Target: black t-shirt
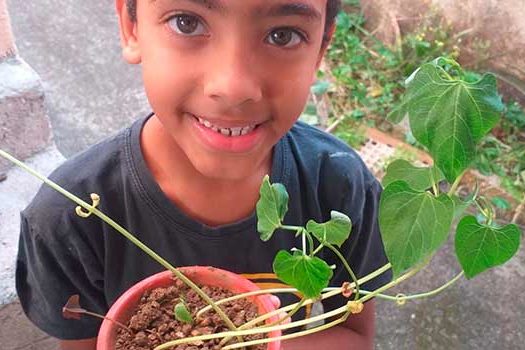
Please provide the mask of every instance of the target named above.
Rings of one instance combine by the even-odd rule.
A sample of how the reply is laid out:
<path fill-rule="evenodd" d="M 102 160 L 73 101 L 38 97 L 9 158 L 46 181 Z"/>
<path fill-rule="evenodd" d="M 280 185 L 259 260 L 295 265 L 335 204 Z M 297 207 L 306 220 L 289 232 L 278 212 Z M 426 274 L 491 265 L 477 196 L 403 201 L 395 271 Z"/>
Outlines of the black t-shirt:
<path fill-rule="evenodd" d="M 145 118 L 134 123 L 131 127 L 66 161 L 49 178 L 90 203 L 89 193 L 98 193 L 101 198 L 99 209 L 124 227 L 174 266 L 209 265 L 244 274 L 272 273 L 272 260 L 279 250 L 302 246 L 300 240 L 290 231 L 277 231 L 269 242 L 262 242 L 256 229 L 256 213 L 238 222 L 218 227 L 210 227 L 190 218 L 168 199 L 154 179 L 146 165 L 140 146 L 140 134 Z M 78 320 L 67 320 L 62 317 L 62 308 L 71 295 L 80 294 L 81 307 L 104 315 L 110 306 L 129 286 L 164 268 L 94 215 L 86 219 L 75 215 L 75 204 L 44 184 L 31 204 L 21 213 L 21 231 L 16 276 L 16 287 L 23 308 L 29 318 L 46 333 L 61 339 L 78 339 L 96 337 L 101 320 L 85 316 Z M 347 213 L 353 223 L 351 236 L 341 250 L 358 277 L 363 276 L 387 263 L 378 229 L 377 220 L 378 199 L 381 188 L 357 154 L 346 145 L 332 136 L 298 121 L 274 148 L 270 181 L 285 184 L 290 197 L 289 210 L 283 222 L 288 225 L 304 225 L 310 218 L 322 223 L 329 219 L 331 209 Z M 321 252 L 328 263 L 338 265 L 330 286 L 338 286 L 351 279 L 333 253 L 329 250 Z M 389 272 L 363 285 L 364 289 L 373 290 L 391 279 Z M 331 298 L 324 306 L 329 309 L 343 305 L 345 300 Z M 292 299 L 286 298 L 282 303 L 288 303 Z"/>

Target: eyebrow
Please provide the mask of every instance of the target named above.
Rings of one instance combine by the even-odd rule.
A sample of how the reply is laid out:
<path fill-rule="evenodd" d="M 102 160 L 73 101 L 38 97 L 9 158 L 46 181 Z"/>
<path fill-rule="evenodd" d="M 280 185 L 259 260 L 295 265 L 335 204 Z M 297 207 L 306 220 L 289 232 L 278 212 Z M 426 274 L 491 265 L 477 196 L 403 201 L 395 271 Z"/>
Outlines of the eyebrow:
<path fill-rule="evenodd" d="M 306 3 L 297 1 L 292 3 L 284 3 L 272 5 L 268 8 L 266 6 L 262 6 L 254 11 L 254 14 L 259 14 L 263 13 L 263 16 L 268 17 L 277 17 L 298 16 L 305 17 L 310 20 L 322 20 L 322 15 L 318 10 Z M 184 0 L 190 2 L 191 2 L 211 10 L 225 11 L 226 7 L 221 0 Z M 155 0 L 150 0 L 150 2 L 155 2 Z"/>
<path fill-rule="evenodd" d="M 270 17 L 279 16 L 277 17 L 296 16 L 300 16 L 305 17 L 310 20 L 321 20 L 322 16 L 320 12 L 309 4 L 302 2 L 296 2 L 290 3 L 277 4 L 269 7 L 265 12 L 265 16 Z"/>

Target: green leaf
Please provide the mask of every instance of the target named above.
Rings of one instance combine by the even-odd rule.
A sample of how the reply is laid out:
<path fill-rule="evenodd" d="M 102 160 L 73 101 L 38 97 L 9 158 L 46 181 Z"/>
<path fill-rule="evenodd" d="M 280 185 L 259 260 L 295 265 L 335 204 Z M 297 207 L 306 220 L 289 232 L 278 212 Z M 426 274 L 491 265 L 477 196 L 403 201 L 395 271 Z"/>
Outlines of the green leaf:
<path fill-rule="evenodd" d="M 498 196 L 496 196 L 491 199 L 492 204 L 496 207 L 503 210 L 507 210 L 511 209 L 511 205 L 505 198 Z"/>
<path fill-rule="evenodd" d="M 186 305 L 182 300 L 181 302 L 177 303 L 174 308 L 174 312 L 175 318 L 179 321 L 184 323 L 193 324 L 193 319 Z"/>
<path fill-rule="evenodd" d="M 512 224 L 499 228 L 483 225 L 478 222 L 474 216 L 467 216 L 462 219 L 458 225 L 455 240 L 455 246 L 456 254 L 467 278 L 471 278 L 484 271 L 492 267 L 500 265 L 504 263 L 514 256 L 519 249 L 521 233 L 517 226 Z"/>
<path fill-rule="evenodd" d="M 443 194 L 437 197 L 427 192 L 414 191 L 405 181 L 397 181 L 388 185 L 384 190 L 380 201 L 379 218 L 380 229 L 384 244 L 386 253 L 392 266 L 395 278 L 399 276 L 406 270 L 417 264 L 437 250 L 446 240 L 451 226 L 454 209 L 454 205 L 452 201 L 447 195 Z"/>
<path fill-rule="evenodd" d="M 351 219 L 345 214 L 335 211 L 331 211 L 331 219 L 324 223 L 318 223 L 313 220 L 309 220 L 305 228 L 316 237 L 322 243 L 326 242 L 340 247 L 348 238 L 350 234 L 352 226 Z"/>
<path fill-rule="evenodd" d="M 412 131 L 416 139 L 427 148 L 448 181 L 452 183 L 469 165 L 474 159 L 476 146 L 498 121 L 500 113 L 505 109 L 496 88 L 496 78 L 490 74 L 484 75 L 480 80 L 473 83 L 449 76 L 447 72 L 437 64 L 444 60 L 437 60 L 431 63 L 423 64 L 407 81 L 407 90 L 402 104 L 403 108 L 408 114 Z"/>
<path fill-rule="evenodd" d="M 406 160 L 401 159 L 391 162 L 387 168 L 386 174 L 382 181 L 384 188 L 394 181 L 402 180 L 409 184 L 412 189 L 419 191 L 423 191 L 431 187 L 434 179 L 436 184 L 444 178 L 444 177 L 438 169 L 434 167 L 416 167 Z"/>
<path fill-rule="evenodd" d="M 333 272 L 326 262 L 316 257 L 310 257 L 298 252 L 292 255 L 286 251 L 281 250 L 277 254 L 273 263 L 273 269 L 277 277 L 285 283 L 297 289 L 307 298 L 314 298 L 320 296 L 322 290 L 327 287 L 330 280 L 332 278 Z"/>
<path fill-rule="evenodd" d="M 256 205 L 257 223 L 257 229 L 263 241 L 268 241 L 272 236 L 275 230 L 281 226 L 281 223 L 288 209 L 288 194 L 284 186 L 278 183 L 270 184 L 269 177 L 267 174 L 263 180 L 260 190 L 260 198 Z"/>

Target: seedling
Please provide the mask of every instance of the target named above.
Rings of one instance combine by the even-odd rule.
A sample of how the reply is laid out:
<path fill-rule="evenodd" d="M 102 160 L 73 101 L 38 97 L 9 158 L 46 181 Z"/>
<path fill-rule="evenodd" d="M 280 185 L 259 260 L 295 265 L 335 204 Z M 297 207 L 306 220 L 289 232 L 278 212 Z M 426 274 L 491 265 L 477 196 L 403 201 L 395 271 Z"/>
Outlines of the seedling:
<path fill-rule="evenodd" d="M 263 241 L 267 241 L 275 234 L 285 234 L 289 231 L 302 238 L 302 245 L 291 250 L 278 252 L 273 263 L 274 273 L 291 288 L 274 289 L 245 293 L 215 303 L 198 286 L 115 222 L 97 209 L 100 198 L 92 194 L 92 204 L 88 204 L 1 150 L 1 155 L 23 168 L 79 205 L 78 214 L 84 217 L 94 214 L 113 227 L 199 294 L 210 305 L 197 313 L 196 317 L 201 317 L 213 308 L 229 326 L 230 331 L 175 340 L 156 347 L 155 350 L 167 349 L 177 345 L 221 337 L 223 345 L 234 336 L 239 342 L 224 346 L 225 350 L 292 338 L 318 332 L 344 322 L 351 314 L 361 312 L 367 300 L 377 297 L 403 304 L 408 300 L 431 296 L 446 289 L 463 276 L 470 279 L 490 268 L 503 264 L 515 255 L 519 247 L 521 233 L 516 225 L 500 226 L 496 224 L 493 207 L 476 189 L 468 198 L 459 198 L 456 191 L 463 175 L 475 158 L 477 145 L 496 123 L 504 107 L 497 92 L 495 77 L 489 74 L 474 82 L 467 81 L 461 68 L 455 61 L 439 58 L 416 69 L 406 83 L 407 90 L 401 106 L 389 116 L 391 120 L 397 122 L 408 116 L 413 135 L 428 151 L 434 160 L 434 165 L 426 168 L 416 167 L 403 160 L 396 160 L 387 169 L 380 205 L 379 218 L 381 233 L 389 263 L 359 280 L 338 249 L 349 238 L 352 224 L 348 216 L 333 210 L 329 221 L 320 224 L 310 219 L 305 227 L 285 225 L 283 221 L 288 208 L 288 195 L 283 185 L 270 183 L 268 175 L 263 180 L 256 209 L 258 220 L 257 228 Z M 426 293 L 390 296 L 382 293 L 414 275 L 429 263 L 432 256 L 446 242 L 454 220 L 459 220 L 455 235 L 455 252 L 463 271 L 442 286 Z M 291 293 L 299 291 L 303 297 L 299 302 L 260 316 L 239 327 L 235 326 L 218 306 L 224 302 L 259 294 L 278 293 Z M 284 312 L 291 316 L 302 307 L 340 294 L 353 299 L 339 308 L 305 320 L 283 323 L 287 317 L 283 317 L 276 323 L 259 325 L 265 320 Z M 351 281 L 335 287 L 328 287 L 334 269 L 316 255 L 324 248 L 334 251 L 347 272 Z M 244 342 L 242 336 L 303 326 L 329 318 L 333 320 L 323 325 L 279 337 Z M 374 291 L 361 290 L 360 286 L 390 269 L 393 271 L 394 280 Z M 483 220 L 464 214 L 468 207 L 478 208 Z M 180 316 L 185 310 L 184 304 L 180 303 L 173 311 Z M 445 192 L 440 190 L 445 186 L 449 189 Z"/>

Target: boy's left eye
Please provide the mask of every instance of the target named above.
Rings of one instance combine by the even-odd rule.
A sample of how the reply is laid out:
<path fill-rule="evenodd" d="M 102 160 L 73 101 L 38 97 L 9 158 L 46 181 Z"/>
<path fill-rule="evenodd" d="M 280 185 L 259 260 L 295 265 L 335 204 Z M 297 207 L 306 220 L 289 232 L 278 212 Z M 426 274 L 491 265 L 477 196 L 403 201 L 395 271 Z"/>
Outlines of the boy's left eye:
<path fill-rule="evenodd" d="M 300 42 L 306 41 L 305 35 L 294 29 L 290 28 L 278 28 L 271 31 L 268 36 L 266 40 L 269 43 L 278 46 L 288 48 L 292 48 L 302 43 Z"/>
<path fill-rule="evenodd" d="M 168 25 L 177 33 L 182 35 L 191 36 L 205 35 L 207 32 L 206 28 L 199 17 L 193 15 L 187 14 L 179 14 L 174 16 L 168 20 Z"/>

